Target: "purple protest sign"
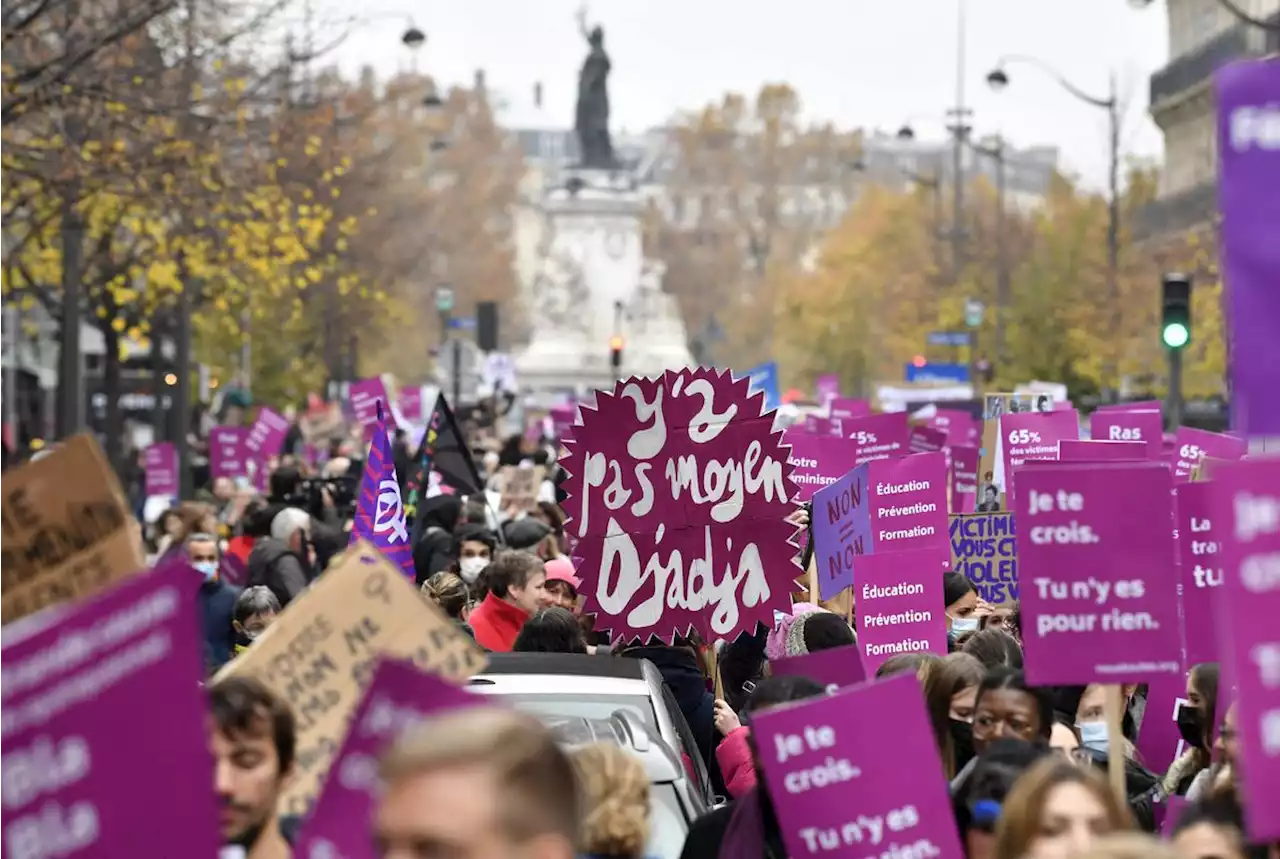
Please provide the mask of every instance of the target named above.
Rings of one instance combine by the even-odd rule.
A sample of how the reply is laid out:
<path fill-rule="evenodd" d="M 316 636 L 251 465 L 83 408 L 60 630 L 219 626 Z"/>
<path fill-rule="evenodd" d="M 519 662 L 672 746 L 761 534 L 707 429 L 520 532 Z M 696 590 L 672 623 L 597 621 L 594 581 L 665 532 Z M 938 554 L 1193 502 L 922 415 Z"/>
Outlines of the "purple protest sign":
<path fill-rule="evenodd" d="M 184 565 L 168 565 L 135 576 L 90 601 L 60 606 L 6 627 L 0 637 L 3 666 L 3 769 L 5 781 L 3 834 L 4 856 L 215 856 L 221 843 L 212 760 L 208 751 L 207 712 L 202 688 L 203 640 L 195 607 L 200 575 Z M 158 718 L 137 719 L 140 702 L 148 702 Z"/>
<path fill-rule="evenodd" d="M 410 662 L 382 657 L 377 663 L 367 689 L 348 725 L 346 735 L 326 775 L 316 804 L 300 831 L 294 853 L 299 856 L 330 856 L 345 859 L 377 859 L 377 852 L 370 832 L 370 821 L 379 784 L 378 759 L 384 749 L 399 735 L 424 719 L 449 711 L 484 705 L 484 700 L 419 669 Z"/>
<path fill-rule="evenodd" d="M 1162 403 L 1158 400 L 1146 400 L 1144 401 L 1139 401 L 1105 404 L 1097 406 L 1095 411 L 1109 412 L 1110 411 L 1160 411 L 1162 408 Z"/>
<path fill-rule="evenodd" d="M 225 551 L 220 553 L 219 562 L 218 578 L 229 585 L 242 589 L 248 585 L 248 572 L 245 563 L 238 557 L 230 552 Z"/>
<path fill-rule="evenodd" d="M 942 580 L 936 553 L 931 548 L 880 554 L 870 554 L 858 560 L 855 592 L 857 636 L 866 674 L 871 677 L 885 660 L 900 653 L 930 652 L 945 656 L 947 650 L 947 637 Z"/>
<path fill-rule="evenodd" d="M 771 676 L 790 676 L 805 677 L 826 685 L 831 692 L 864 682 L 867 676 L 862 665 L 860 650 L 857 645 L 849 645 L 768 661 Z"/>
<path fill-rule="evenodd" d="M 1186 677 L 1181 673 L 1158 677 L 1149 684 L 1144 713 L 1136 742 L 1142 764 L 1154 772 L 1166 772 L 1175 760 L 1183 753 L 1185 745 L 1177 725 L 1178 710 L 1186 703 Z"/>
<path fill-rule="evenodd" d="M 1191 801 L 1184 797 L 1175 795 L 1166 797 L 1163 803 L 1157 803 L 1154 808 L 1161 837 L 1167 840 L 1172 840 L 1173 832 L 1186 808 L 1190 806 Z"/>
<path fill-rule="evenodd" d="M 1175 481 L 1189 481 L 1198 464 L 1206 457 L 1226 461 L 1237 461 L 1244 457 L 1247 452 L 1247 441 L 1238 437 L 1180 425 L 1175 435 L 1174 468 Z"/>
<path fill-rule="evenodd" d="M 950 566 L 950 548 L 945 455 L 939 452 L 913 455 L 890 460 L 877 460 L 867 464 L 868 476 L 867 480 L 871 495 L 870 514 L 871 551 L 878 553 L 917 549 L 932 549 L 937 560 L 933 568 L 939 573 Z"/>
<path fill-rule="evenodd" d="M 211 478 L 226 477 L 231 478 L 248 477 L 250 473 L 249 461 L 250 455 L 245 446 L 247 431 L 244 427 L 218 426 L 210 429 L 209 440 L 209 457 Z"/>
<path fill-rule="evenodd" d="M 845 419 L 866 417 L 871 415 L 871 406 L 869 400 L 838 396 L 829 401 L 829 416 L 834 419 Z"/>
<path fill-rule="evenodd" d="M 1105 441 L 1070 439 L 1064 439 L 1059 442 L 1058 461 L 1065 462 L 1089 462 L 1140 461 L 1150 458 L 1147 444 L 1140 441 Z"/>
<path fill-rule="evenodd" d="M 804 431 L 814 435 L 828 436 L 833 435 L 838 435 L 839 421 L 819 415 L 811 414 L 804 415 L 803 427 Z"/>
<path fill-rule="evenodd" d="M 1092 439 L 1096 441 L 1129 442 L 1142 442 L 1145 446 L 1147 459 L 1157 460 L 1161 458 L 1163 442 L 1163 424 L 1160 410 L 1122 410 L 1095 410 L 1090 417 L 1090 434 Z"/>
<path fill-rule="evenodd" d="M 553 426 L 553 430 L 557 439 L 562 442 L 572 437 L 572 428 L 577 416 L 577 407 L 573 405 L 559 405 L 552 407 L 549 411 Z"/>
<path fill-rule="evenodd" d="M 147 447 L 144 454 L 144 492 L 149 497 L 162 496 L 176 499 L 180 496 L 179 465 L 178 453 L 175 444 L 167 442 L 158 442 Z"/>
<path fill-rule="evenodd" d="M 912 426 L 909 431 L 908 449 L 912 453 L 922 453 L 942 451 L 947 443 L 948 435 L 945 431 L 921 426 Z"/>
<path fill-rule="evenodd" d="M 1215 514 L 1216 490 L 1213 484 L 1206 482 L 1180 483 L 1175 490 L 1175 503 L 1183 605 L 1185 659 L 1187 665 L 1218 661 L 1217 638 L 1213 620 L 1217 617 L 1223 579 L 1221 544 L 1215 534 L 1214 520 L 1220 517 Z"/>
<path fill-rule="evenodd" d="M 1252 797 L 1280 796 L 1280 748 L 1276 726 L 1280 716 L 1280 601 L 1280 457 L 1226 464 L 1215 470 L 1216 508 L 1222 521 L 1218 530 L 1222 544 L 1224 583 L 1220 593 L 1219 646 L 1224 671 L 1234 678 L 1238 689 L 1236 723 L 1241 751 L 1239 766 L 1243 794 Z M 1246 805 L 1247 832 L 1255 842 L 1265 842 L 1280 838 L 1280 815 L 1266 811 L 1270 804 L 1260 801 Z"/>
<path fill-rule="evenodd" d="M 819 599 L 829 600 L 853 584 L 853 569 L 856 558 L 872 551 L 871 536 L 868 466 L 864 465 L 847 473 L 814 494 L 810 521 L 813 535 L 815 560 L 818 573 Z"/>
<path fill-rule="evenodd" d="M 1026 674 L 1032 685 L 1144 682 L 1181 670 L 1181 639 L 1177 582 L 1171 572 L 1174 556 L 1171 471 L 1161 463 L 1145 461 L 1130 463 L 1076 464 L 1042 463 L 1018 473 L 1017 535 Z"/>
<path fill-rule="evenodd" d="M 610 631 L 621 641 L 656 636 L 667 641 L 696 628 L 706 640 L 733 639 L 740 632 L 773 625 L 773 610 L 790 610 L 790 592 L 799 569 L 795 562 L 794 527 L 786 521 L 797 489 L 780 431 L 774 431 L 774 413 L 763 411 L 764 393 L 750 393 L 748 377 L 735 380 L 728 372 L 701 368 L 667 372 L 658 379 L 635 378 L 617 383 L 613 391 L 598 391 L 594 408 L 583 407 L 572 444 L 564 457 L 566 533 L 579 541 L 574 552 L 587 611 L 595 614 L 597 628 Z"/>
<path fill-rule="evenodd" d="M 795 500 L 802 503 L 811 500 L 817 490 L 832 483 L 855 467 L 858 445 L 854 440 L 828 436 L 816 436 L 793 428 L 784 433 L 784 442 L 791 446 L 790 461 L 794 469 L 792 478 L 799 490 Z"/>
<path fill-rule="evenodd" d="M 424 407 L 422 386 L 408 386 L 400 389 L 398 404 L 400 414 L 408 421 L 416 423 L 423 423 L 427 419 L 423 414 Z"/>
<path fill-rule="evenodd" d="M 842 431 L 846 437 L 858 442 L 857 464 L 904 455 L 909 452 L 909 428 L 908 415 L 904 412 L 871 415 L 842 420 Z"/>
<path fill-rule="evenodd" d="M 999 416 L 999 430 L 1002 442 L 1005 489 L 1009 505 L 1012 510 L 1014 491 L 1014 469 L 1029 460 L 1057 460 L 1059 442 L 1065 439 L 1078 439 L 1079 427 L 1077 413 L 1073 411 L 1064 411 L 1008 413 Z"/>
<path fill-rule="evenodd" d="M 980 444 L 982 423 L 970 414 L 962 411 L 938 408 L 934 416 L 926 421 L 926 426 L 946 432 L 948 443 L 953 446 L 960 445 L 970 445 L 977 446 Z"/>
<path fill-rule="evenodd" d="M 279 454 L 290 428 L 290 421 L 283 415 L 268 407 L 263 406 L 259 411 L 256 419 L 245 439 L 245 447 L 253 458 L 260 463 L 264 463 L 268 458 Z"/>
<path fill-rule="evenodd" d="M 816 377 L 815 384 L 816 400 L 824 406 L 840 396 L 840 377 L 836 374 L 824 374 Z"/>
<path fill-rule="evenodd" d="M 355 422 L 369 430 L 377 424 L 379 419 L 378 404 L 390 402 L 384 381 L 380 376 L 351 382 L 349 386 L 349 402 Z"/>
<path fill-rule="evenodd" d="M 949 448 L 951 457 L 953 474 L 952 478 L 951 501 L 953 513 L 973 513 L 976 509 L 978 468 L 980 460 L 980 448 L 972 445 L 953 445 Z"/>
<path fill-rule="evenodd" d="M 787 706 L 764 710 L 753 716 L 753 735 L 788 856 L 799 858 L 822 855 L 833 859 L 909 855 L 939 859 L 961 859 L 964 855 L 956 830 L 949 792 L 916 677 L 903 675 Z M 870 712 L 891 717 L 895 742 L 886 744 L 883 733 L 866 729 L 865 716 Z"/>
<path fill-rule="evenodd" d="M 1227 319 L 1230 334 L 1227 364 L 1231 375 L 1232 427 L 1247 437 L 1280 435 L 1280 366 L 1275 353 L 1275 334 L 1280 328 L 1280 242 L 1276 241 L 1275 225 L 1280 221 L 1280 147 L 1275 146 L 1276 93 L 1280 91 L 1280 59 L 1274 58 L 1234 63 L 1218 69 L 1214 78 L 1218 123 L 1220 242 L 1221 262 L 1230 303 Z"/>

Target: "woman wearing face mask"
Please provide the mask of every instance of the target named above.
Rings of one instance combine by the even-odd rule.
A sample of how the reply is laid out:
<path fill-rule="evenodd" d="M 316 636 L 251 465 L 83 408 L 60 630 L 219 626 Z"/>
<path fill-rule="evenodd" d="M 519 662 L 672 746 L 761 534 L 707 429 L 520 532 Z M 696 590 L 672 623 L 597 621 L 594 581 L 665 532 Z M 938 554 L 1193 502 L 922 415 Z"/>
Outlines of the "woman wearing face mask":
<path fill-rule="evenodd" d="M 233 627 L 236 635 L 235 654 L 238 655 L 254 643 L 274 620 L 281 610 L 280 602 L 267 586 L 253 586 L 244 590 L 236 600 L 233 616 Z"/>
<path fill-rule="evenodd" d="M 1064 859 L 1087 851 L 1100 836 L 1132 829 L 1133 821 L 1128 809 L 1117 802 L 1104 777 L 1093 769 L 1081 767 L 1056 757 L 1039 761 L 1019 778 L 1003 802 L 996 834 L 996 859 Z"/>
<path fill-rule="evenodd" d="M 1236 784 L 1234 770 L 1237 765 L 1239 750 L 1236 721 L 1237 715 L 1237 706 L 1233 703 L 1227 708 L 1215 733 L 1213 743 L 1213 755 L 1216 760 L 1211 766 L 1197 775 L 1186 795 L 1188 800 L 1201 800 L 1220 791 L 1235 789 Z"/>
<path fill-rule="evenodd" d="M 1176 715 L 1179 731 L 1187 746 L 1187 751 L 1175 761 L 1166 774 L 1162 784 L 1166 793 L 1170 795 L 1185 796 L 1197 775 L 1208 768 L 1212 762 L 1212 727 L 1217 704 L 1219 671 L 1217 663 L 1202 663 L 1192 667 L 1186 682 L 1186 703 L 1181 705 Z"/>
<path fill-rule="evenodd" d="M 964 574 L 951 571 L 945 573 L 943 578 L 945 611 L 949 642 L 953 647 L 961 637 L 978 630 L 981 617 L 990 612 L 991 606 L 980 599 L 974 587 Z"/>
<path fill-rule="evenodd" d="M 1051 735 L 1053 720 L 1052 699 L 1046 690 L 1029 686 L 1022 671 L 1010 669 L 994 669 L 986 674 L 979 687 L 974 704 L 972 733 L 975 754 L 980 756 L 989 744 L 1003 738 L 1019 739 L 1025 742 L 1048 742 Z M 972 761 L 957 773 L 951 784 L 953 794 L 963 789 L 973 767 Z"/>
<path fill-rule="evenodd" d="M 943 658 L 930 675 L 924 689 L 927 707 L 946 776 L 949 780 L 974 757 L 972 724 L 978 688 L 984 676 L 984 668 L 974 657 L 961 653 L 952 653 Z"/>
<path fill-rule="evenodd" d="M 464 581 L 474 594 L 478 589 L 476 584 L 481 574 L 491 561 L 496 543 L 492 533 L 482 526 L 474 525 L 463 525 L 454 533 L 453 552 L 455 560 L 450 568 Z"/>

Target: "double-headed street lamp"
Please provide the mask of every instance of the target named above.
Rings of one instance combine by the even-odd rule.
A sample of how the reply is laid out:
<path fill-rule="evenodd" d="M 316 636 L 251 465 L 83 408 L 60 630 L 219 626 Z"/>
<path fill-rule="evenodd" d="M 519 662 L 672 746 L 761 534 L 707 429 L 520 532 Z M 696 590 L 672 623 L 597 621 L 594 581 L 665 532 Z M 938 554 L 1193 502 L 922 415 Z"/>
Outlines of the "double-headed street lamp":
<path fill-rule="evenodd" d="M 987 76 L 987 82 L 994 91 L 1001 91 L 1009 85 L 1010 78 L 1006 68 L 1011 65 L 1020 64 L 1035 66 L 1050 76 L 1064 89 L 1079 100 L 1107 112 L 1109 128 L 1108 207 L 1107 240 L 1107 285 L 1111 306 L 1111 336 L 1114 345 L 1119 343 L 1120 309 L 1118 277 L 1119 183 L 1119 108 L 1115 73 L 1110 74 L 1108 96 L 1103 98 L 1092 95 L 1076 86 L 1049 64 L 1034 57 L 1023 55 L 1011 55 L 1003 58 Z M 1118 382 L 1118 359 L 1109 369 Z"/>
<path fill-rule="evenodd" d="M 1274 32 L 1280 32 L 1280 18 L 1264 19 L 1257 18 L 1230 0 L 1216 0 L 1219 6 L 1226 10 L 1240 22 L 1253 27 Z M 1155 0 L 1129 0 L 1130 6 L 1137 9 L 1144 9 L 1152 5 Z"/>

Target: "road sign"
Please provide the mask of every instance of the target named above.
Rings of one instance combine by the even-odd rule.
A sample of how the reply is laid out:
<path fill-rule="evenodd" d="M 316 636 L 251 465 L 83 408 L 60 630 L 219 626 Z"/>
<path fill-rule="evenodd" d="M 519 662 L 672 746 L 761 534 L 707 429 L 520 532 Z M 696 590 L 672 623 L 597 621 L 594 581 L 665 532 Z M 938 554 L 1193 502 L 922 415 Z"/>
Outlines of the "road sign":
<path fill-rule="evenodd" d="M 436 291 L 436 307 L 439 312 L 447 313 L 453 310 L 455 298 L 453 288 L 446 286 L 439 286 Z"/>
<path fill-rule="evenodd" d="M 473 317 L 450 317 L 448 324 L 449 329 L 456 330 L 475 330 L 477 326 L 477 320 Z"/>
<path fill-rule="evenodd" d="M 962 347 L 968 345 L 970 341 L 970 333 L 966 331 L 937 331 L 931 332 L 927 335 L 927 344 L 931 346 L 958 347 Z"/>
<path fill-rule="evenodd" d="M 945 383 L 967 383 L 970 379 L 970 372 L 967 364 L 948 363 L 933 363 L 920 366 L 908 363 L 905 369 L 905 380 L 910 383 L 936 382 Z"/>
<path fill-rule="evenodd" d="M 977 328 L 981 326 L 985 309 L 985 305 L 980 300 L 974 299 L 967 299 L 965 306 L 965 324 L 970 328 Z"/>

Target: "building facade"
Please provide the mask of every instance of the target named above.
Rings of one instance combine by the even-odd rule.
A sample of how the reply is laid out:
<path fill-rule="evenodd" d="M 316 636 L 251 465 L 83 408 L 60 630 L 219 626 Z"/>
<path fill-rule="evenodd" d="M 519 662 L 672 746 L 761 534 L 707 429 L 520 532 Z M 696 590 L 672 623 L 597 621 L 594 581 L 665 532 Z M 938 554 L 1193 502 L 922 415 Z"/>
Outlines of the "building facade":
<path fill-rule="evenodd" d="M 1140 239 L 1158 240 L 1183 235 L 1211 227 L 1217 212 L 1216 176 L 1217 172 L 1216 125 L 1212 86 L 1213 74 L 1219 67 L 1235 61 L 1265 56 L 1280 49 L 1280 0 L 1232 0 L 1238 8 L 1255 19 L 1268 22 L 1272 28 L 1263 29 L 1241 21 L 1217 0 L 1167 0 L 1166 7 L 1170 61 L 1150 76 L 1150 114 L 1164 135 L 1164 159 L 1157 199 L 1142 211 L 1134 228 Z"/>

